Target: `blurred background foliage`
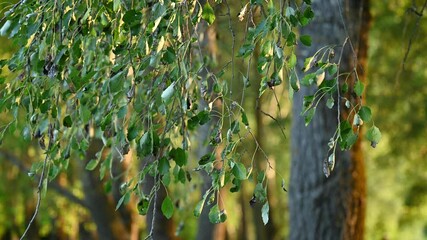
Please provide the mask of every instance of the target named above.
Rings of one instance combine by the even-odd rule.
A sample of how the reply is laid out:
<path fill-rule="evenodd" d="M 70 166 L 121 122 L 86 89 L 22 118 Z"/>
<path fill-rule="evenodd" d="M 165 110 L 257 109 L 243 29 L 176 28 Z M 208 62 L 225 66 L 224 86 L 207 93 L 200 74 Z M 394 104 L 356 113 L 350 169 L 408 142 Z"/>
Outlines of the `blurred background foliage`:
<path fill-rule="evenodd" d="M 410 9 L 420 10 L 425 1 L 399 0 L 389 1 L 371 1 L 372 22 L 369 41 L 368 82 L 366 100 L 375 113 L 375 124 L 380 127 L 383 137 L 382 141 L 374 150 L 366 145 L 365 149 L 368 183 L 368 203 L 366 225 L 366 239 L 427 239 L 427 146 L 424 139 L 427 134 L 426 118 L 427 106 L 427 49 L 425 44 L 427 37 L 427 17 L 422 17 L 417 27 L 419 16 Z M 28 175 L 32 163 L 42 161 L 42 154 L 36 142 L 25 141 L 18 130 L 12 133 L 6 132 L 5 140 L 0 147 L 0 221 L 0 239 L 13 239 L 22 233 L 34 210 L 36 182 L 34 178 Z M 40 236 L 52 235 L 63 239 L 78 239 L 95 231 L 90 214 L 85 208 L 59 193 L 58 189 L 66 189 L 76 197 L 83 197 L 79 170 L 75 163 L 70 163 L 72 167 L 67 172 L 60 173 L 55 182 L 58 190 L 53 186 L 49 188 L 43 200 L 38 218 L 37 227 Z M 290 109 L 291 105 L 286 88 L 281 86 L 275 89 L 281 106 L 280 115 L 272 92 L 265 94 L 260 103 L 256 102 L 259 80 L 253 78 L 252 86 L 246 93 L 245 108 L 254 111 L 247 116 L 254 116 L 256 105 L 261 104 L 263 110 L 276 117 L 278 121 L 285 129 L 286 138 L 282 135 L 277 122 L 266 116 L 261 116 L 262 120 L 258 129 L 262 129 L 263 135 L 264 149 L 269 155 L 275 169 L 288 180 L 290 164 L 289 143 Z M 256 228 L 253 223 L 249 203 L 254 187 L 246 183 L 241 194 L 224 193 L 223 201 L 228 214 L 227 233 L 232 240 L 240 236 L 241 225 L 245 224 L 250 236 L 255 236 Z M 288 231 L 287 196 L 281 189 L 281 178 L 271 174 L 267 176 L 274 189 L 269 188 L 271 218 L 275 225 L 278 239 L 286 239 Z M 194 239 L 198 220 L 192 215 L 192 207 L 197 201 L 199 192 L 178 188 L 171 190 L 173 194 L 190 194 L 189 198 L 190 207 L 177 212 L 174 217 L 182 239 Z M 219 16 L 216 23 L 217 39 L 217 57 L 214 61 L 214 66 L 223 66 L 232 53 L 228 51 L 231 41 L 227 18 Z M 8 58 L 14 49 L 14 44 L 2 37 L 0 41 L 0 59 Z M 238 97 L 241 93 L 242 85 L 241 74 L 237 74 L 235 83 L 229 83 Z M 242 6 L 241 2 L 232 4 L 231 15 L 236 17 Z M 235 21 L 236 43 L 242 42 L 243 34 L 238 31 L 240 22 Z M 235 73 L 244 72 L 246 67 L 237 59 Z M 0 130 L 9 117 L 5 114 L 0 113 Z M 142 216 L 135 220 L 142 230 L 145 226 Z M 10 5 L 10 1 L 0 1 L 0 10 Z M 251 150 L 247 150 L 243 157 L 249 163 Z M 406 61 L 405 54 L 410 40 L 412 44 Z M 255 149 L 254 143 L 248 140 L 247 149 Z M 225 9 L 214 9 L 223 14 Z M 180 223 L 186 223 L 181 230 Z M 223 79 L 231 79 L 226 74 Z M 257 119 L 249 119 L 251 123 Z"/>

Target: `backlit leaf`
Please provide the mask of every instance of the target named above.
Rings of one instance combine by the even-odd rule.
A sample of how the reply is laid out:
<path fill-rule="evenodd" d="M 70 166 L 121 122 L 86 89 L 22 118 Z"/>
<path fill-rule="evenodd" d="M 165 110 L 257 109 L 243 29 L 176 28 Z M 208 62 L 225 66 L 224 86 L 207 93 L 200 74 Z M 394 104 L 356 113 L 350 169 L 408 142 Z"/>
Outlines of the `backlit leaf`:
<path fill-rule="evenodd" d="M 209 3 L 207 0 L 203 8 L 202 17 L 210 26 L 215 20 L 215 14 L 213 9 Z"/>

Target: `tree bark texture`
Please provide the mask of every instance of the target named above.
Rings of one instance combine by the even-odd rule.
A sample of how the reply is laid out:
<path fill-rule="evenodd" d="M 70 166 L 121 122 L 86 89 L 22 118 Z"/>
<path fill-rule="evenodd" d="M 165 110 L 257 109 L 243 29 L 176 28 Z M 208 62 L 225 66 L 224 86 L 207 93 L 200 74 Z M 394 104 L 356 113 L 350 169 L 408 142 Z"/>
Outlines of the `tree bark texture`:
<path fill-rule="evenodd" d="M 303 96 L 313 94 L 318 87 L 310 88 L 303 87 L 294 95 L 293 110 L 294 120 L 292 126 L 292 149 L 291 176 L 289 194 L 290 218 L 290 239 L 302 240 L 307 239 L 363 239 L 366 202 L 366 190 L 364 161 L 360 145 L 360 138 L 351 151 L 337 151 L 335 169 L 327 179 L 323 173 L 323 160 L 328 157 L 328 141 L 333 136 L 338 124 L 337 117 L 338 112 L 337 107 L 339 102 L 342 110 L 341 120 L 348 116 L 343 107 L 344 101 L 334 96 L 335 105 L 332 111 L 326 107 L 325 101 L 321 101 L 317 107 L 316 114 L 309 126 L 305 127 L 304 119 L 301 115 Z M 368 0 L 361 1 L 357 0 L 313 0 L 312 7 L 315 14 L 315 19 L 309 26 L 302 28 L 301 35 L 310 35 L 314 41 L 311 47 L 300 47 L 301 57 L 310 57 L 320 48 L 329 45 L 336 45 L 335 49 L 336 55 L 334 61 L 337 62 L 341 51 L 341 47 L 348 36 L 350 40 L 344 45 L 340 73 L 347 73 L 356 70 L 361 81 L 365 73 L 365 67 L 367 48 L 367 37 L 369 18 Z M 344 96 L 353 103 L 362 101 L 354 95 Z M 347 81 L 348 85 L 352 86 L 355 74 Z M 346 77 L 340 79 L 341 85 Z M 348 92 L 352 92 L 351 86 Z"/>

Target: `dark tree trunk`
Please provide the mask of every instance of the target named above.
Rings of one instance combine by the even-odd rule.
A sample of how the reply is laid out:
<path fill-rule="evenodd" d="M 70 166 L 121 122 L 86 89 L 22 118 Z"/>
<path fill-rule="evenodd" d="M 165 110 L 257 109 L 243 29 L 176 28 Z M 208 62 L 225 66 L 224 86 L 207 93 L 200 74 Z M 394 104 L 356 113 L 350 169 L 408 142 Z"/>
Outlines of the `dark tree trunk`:
<path fill-rule="evenodd" d="M 99 239 L 129 239 L 129 234 L 126 230 L 119 216 L 115 211 L 115 208 L 103 190 L 102 183 L 99 179 L 99 165 L 94 171 L 88 171 L 83 168 L 89 161 L 96 158 L 95 154 L 102 148 L 102 141 L 97 139 L 93 139 L 86 154 L 85 159 L 82 163 L 82 182 L 85 199 L 87 206 L 96 225 Z"/>
<path fill-rule="evenodd" d="M 303 88 L 294 96 L 293 111 L 294 120 L 292 126 L 292 155 L 291 178 L 289 194 L 290 218 L 290 239 L 329 239 L 363 239 L 366 201 L 366 193 L 364 163 L 359 141 L 352 150 L 345 152 L 337 151 L 335 169 L 327 179 L 324 175 L 322 168 L 323 160 L 327 158 L 328 142 L 333 135 L 337 127 L 337 99 L 335 99 L 335 106 L 332 111 L 326 107 L 325 101 L 321 101 L 317 108 L 315 117 L 308 127 L 304 127 L 304 119 L 300 115 L 302 108 L 303 95 L 312 95 L 316 88 Z M 330 44 L 342 45 L 347 37 L 351 40 L 345 45 L 340 72 L 350 72 L 356 68 L 361 79 L 365 73 L 365 69 L 359 68 L 365 65 L 367 46 L 367 35 L 369 18 L 368 1 L 350 0 L 346 1 L 326 0 L 313 1 L 312 7 L 316 14 L 314 22 L 302 29 L 301 34 L 311 35 L 314 44 L 307 51 L 305 47 L 300 48 L 303 57 L 310 57 L 320 48 Z M 350 47 L 350 41 L 357 55 L 357 60 Z M 336 61 L 341 49 L 336 47 Z M 346 95 L 354 102 L 359 100 Z M 348 85 L 352 85 L 353 79 L 349 79 Z M 342 18 L 345 20 L 346 28 L 343 23 Z M 342 119 L 348 114 L 343 113 Z M 339 101 L 342 107 L 343 102 Z M 357 67 L 353 64 L 357 62 Z"/>

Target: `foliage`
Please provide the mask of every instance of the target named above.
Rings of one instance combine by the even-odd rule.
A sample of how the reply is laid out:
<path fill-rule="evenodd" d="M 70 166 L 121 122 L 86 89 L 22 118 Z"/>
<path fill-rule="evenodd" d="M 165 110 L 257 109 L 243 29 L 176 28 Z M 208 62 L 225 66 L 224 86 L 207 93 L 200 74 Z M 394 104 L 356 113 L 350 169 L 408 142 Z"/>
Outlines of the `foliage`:
<path fill-rule="evenodd" d="M 6 18 L 0 33 L 14 40 L 19 50 L 9 59 L 0 61 L 0 67 L 6 67 L 18 76 L 14 79 L 0 81 L 0 111 L 8 111 L 12 117 L 9 123 L 0 129 L 0 141 L 6 132 L 19 132 L 24 141 L 36 140 L 47 157 L 43 164 L 36 163 L 33 172 L 38 173 L 50 168 L 49 180 L 54 179 L 61 170 L 67 170 L 71 156 L 84 156 L 94 138 L 103 140 L 104 148 L 85 166 L 89 172 L 99 168 L 101 181 L 112 168 L 113 150 L 117 150 L 122 159 L 131 149 L 144 164 L 143 168 L 127 182 L 116 208 L 129 201 L 132 193 L 139 198 L 137 209 L 140 214 L 146 214 L 158 188 L 176 184 L 188 185 L 196 171 L 204 171 L 211 176 L 212 185 L 194 209 L 194 215 L 199 216 L 204 206 L 210 206 L 209 218 L 212 223 L 224 222 L 227 218 L 226 211 L 215 202 L 221 188 L 231 185 L 230 192 L 238 192 L 243 181 L 255 179 L 254 201 L 261 203 L 264 225 L 268 222 L 269 205 L 267 198 L 266 169 L 255 169 L 254 163 L 247 167 L 240 159 L 237 149 L 247 134 L 253 136 L 244 103 L 232 100 L 230 88 L 223 74 L 228 70 L 226 65 L 216 73 L 210 70 L 209 54 L 205 52 L 199 30 L 206 24 L 215 25 L 215 9 L 226 6 L 226 1 L 215 0 L 201 5 L 199 1 L 92 1 L 86 2 L 67 0 L 63 1 L 20 1 L 5 13 Z M 236 57 L 249 62 L 257 52 L 257 70 L 261 77 L 258 98 L 287 79 L 290 93 L 299 90 L 300 86 L 307 87 L 317 85 L 318 89 L 314 95 L 304 97 L 304 113 L 307 126 L 315 114 L 316 108 L 322 98 L 327 97 L 328 108 L 337 107 L 339 113 L 343 105 L 351 110 L 353 119 L 340 119 L 329 146 L 330 152 L 325 170 L 326 177 L 333 170 L 336 148 L 349 149 L 356 141 L 359 129 L 363 122 L 372 122 L 367 137 L 374 147 L 382 136 L 373 123 L 370 108 L 349 102 L 343 95 L 352 89 L 360 99 L 364 90 L 364 84 L 359 79 L 349 89 L 347 81 L 351 73 L 339 73 L 340 62 L 333 62 L 336 46 L 326 46 L 305 61 L 304 77 L 298 78 L 296 46 L 299 42 L 309 47 L 314 40 L 309 36 L 297 36 L 297 29 L 308 25 L 314 16 L 309 0 L 299 4 L 285 6 L 283 2 L 250 0 L 240 11 L 239 19 L 246 20 L 245 38 L 234 55 L 234 41 L 232 63 Z M 219 159 L 211 152 L 197 161 L 189 161 L 193 136 L 201 125 L 209 124 L 214 116 L 220 119 L 210 130 L 209 144 L 214 148 L 223 148 Z M 161 211 L 169 219 L 174 213 L 173 196 L 169 195 L 163 200 Z M 156 178 L 156 185 L 148 195 L 142 193 L 141 186 L 147 175 Z M 249 74 L 242 74 L 242 89 L 249 87 Z M 261 17 L 255 23 L 252 16 L 257 14 Z M 207 102 L 207 107 L 199 107 L 201 101 Z"/>

